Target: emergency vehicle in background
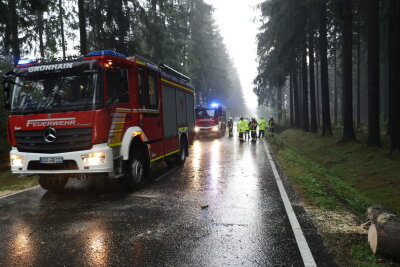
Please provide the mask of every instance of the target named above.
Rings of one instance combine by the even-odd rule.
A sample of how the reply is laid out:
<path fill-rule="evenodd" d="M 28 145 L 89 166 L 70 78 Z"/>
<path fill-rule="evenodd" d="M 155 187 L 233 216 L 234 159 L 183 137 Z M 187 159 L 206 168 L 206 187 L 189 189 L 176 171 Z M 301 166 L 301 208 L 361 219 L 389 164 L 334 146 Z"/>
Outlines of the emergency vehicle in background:
<path fill-rule="evenodd" d="M 213 135 L 223 136 L 225 135 L 226 127 L 226 111 L 224 107 L 219 105 L 214 105 L 210 107 L 196 106 L 195 110 L 196 124 L 195 131 L 198 136 L 215 134 Z"/>
<path fill-rule="evenodd" d="M 10 111 L 8 123 L 8 138 L 12 148 L 10 152 L 11 172 L 26 175 L 38 175 L 40 186 L 51 191 L 58 191 L 63 189 L 69 178 L 83 178 L 94 175 L 106 174 L 111 178 L 121 178 L 129 189 L 133 189 L 142 183 L 149 174 L 152 162 L 166 158 L 174 157 L 178 164 L 183 164 L 188 154 L 188 148 L 193 144 L 195 123 L 194 110 L 194 90 L 188 77 L 165 65 L 156 65 L 138 56 L 128 57 L 110 50 L 89 52 L 85 57 L 78 60 L 37 64 L 30 60 L 21 60 L 18 66 L 7 74 L 4 81 L 6 104 Z"/>

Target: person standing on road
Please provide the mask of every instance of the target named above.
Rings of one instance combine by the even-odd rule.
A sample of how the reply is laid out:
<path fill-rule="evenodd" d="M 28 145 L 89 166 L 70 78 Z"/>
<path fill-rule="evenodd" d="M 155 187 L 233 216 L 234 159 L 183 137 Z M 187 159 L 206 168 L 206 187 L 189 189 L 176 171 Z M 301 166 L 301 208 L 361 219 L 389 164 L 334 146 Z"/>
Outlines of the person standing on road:
<path fill-rule="evenodd" d="M 256 120 L 254 119 L 256 118 L 252 118 L 250 123 L 251 139 L 252 142 L 256 142 L 257 138 L 257 128 L 258 124 Z"/>
<path fill-rule="evenodd" d="M 245 137 L 245 141 L 246 139 L 250 139 L 249 133 L 250 129 L 249 126 L 250 122 L 248 118 L 247 117 L 243 120 L 244 122 Z"/>
<path fill-rule="evenodd" d="M 263 116 L 260 117 L 259 128 L 259 133 L 258 138 L 264 138 L 265 136 L 266 122 Z"/>
<path fill-rule="evenodd" d="M 244 125 L 245 123 L 242 116 L 241 118 L 240 116 L 240 120 L 237 123 L 237 129 L 239 134 L 239 138 L 240 142 L 244 142 L 244 136 L 243 136 L 245 132 L 245 125 Z"/>
<path fill-rule="evenodd" d="M 232 137 L 233 135 L 233 128 L 234 126 L 232 117 L 229 117 L 229 119 L 227 123 L 229 135 L 229 137 Z"/>
<path fill-rule="evenodd" d="M 268 124 L 269 126 L 270 132 L 269 136 L 272 137 L 274 136 L 274 129 L 275 123 L 273 117 L 270 117 Z"/>

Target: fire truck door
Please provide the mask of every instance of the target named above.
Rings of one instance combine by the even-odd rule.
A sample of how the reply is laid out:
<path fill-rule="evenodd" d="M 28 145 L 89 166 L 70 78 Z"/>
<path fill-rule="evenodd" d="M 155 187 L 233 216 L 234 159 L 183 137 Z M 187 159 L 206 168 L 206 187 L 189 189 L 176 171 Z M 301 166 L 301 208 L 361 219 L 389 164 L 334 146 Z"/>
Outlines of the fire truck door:
<path fill-rule="evenodd" d="M 141 107 L 139 110 L 140 115 L 140 126 L 144 131 L 151 145 L 151 158 L 155 158 L 164 154 L 164 148 L 162 140 L 162 126 L 160 113 L 159 100 L 159 84 L 158 73 L 150 69 L 145 70 L 142 67 L 138 68 L 139 79 L 139 95 Z M 140 90 L 141 86 L 144 90 Z"/>

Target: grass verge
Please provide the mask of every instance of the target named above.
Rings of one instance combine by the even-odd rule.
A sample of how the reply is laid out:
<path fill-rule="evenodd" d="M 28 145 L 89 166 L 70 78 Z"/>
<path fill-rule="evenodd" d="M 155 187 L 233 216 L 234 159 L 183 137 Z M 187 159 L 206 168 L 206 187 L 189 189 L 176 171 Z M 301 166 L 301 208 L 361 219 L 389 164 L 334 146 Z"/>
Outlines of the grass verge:
<path fill-rule="evenodd" d="M 365 144 L 355 143 L 340 143 L 333 137 L 321 137 L 315 134 L 302 132 L 304 131 L 289 129 L 269 140 L 273 150 L 285 172 L 289 180 L 293 183 L 320 232 L 335 255 L 338 263 L 343 266 L 400 266 L 400 265 L 373 256 L 368 247 L 366 233 L 360 226 L 366 209 L 369 205 L 377 203 L 384 205 L 399 215 L 400 211 L 400 179 L 399 175 L 400 171 L 399 157 L 391 157 L 386 149 L 367 148 Z"/>

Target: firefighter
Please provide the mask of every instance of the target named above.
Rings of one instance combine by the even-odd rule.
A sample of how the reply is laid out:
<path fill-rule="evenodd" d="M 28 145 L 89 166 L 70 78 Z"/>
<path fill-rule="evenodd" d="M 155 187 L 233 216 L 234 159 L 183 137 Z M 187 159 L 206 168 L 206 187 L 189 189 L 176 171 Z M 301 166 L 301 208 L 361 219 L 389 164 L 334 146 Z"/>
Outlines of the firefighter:
<path fill-rule="evenodd" d="M 249 119 L 247 117 L 243 120 L 244 122 L 245 138 L 245 140 L 250 139 L 249 133 L 250 129 L 249 127 L 250 123 Z"/>
<path fill-rule="evenodd" d="M 251 118 L 250 125 L 251 136 L 251 140 L 252 142 L 256 142 L 257 138 L 257 128 L 258 124 L 256 120 L 254 119 L 256 118 Z"/>
<path fill-rule="evenodd" d="M 265 136 L 266 122 L 263 116 L 260 117 L 259 128 L 259 133 L 258 138 L 264 138 Z"/>
<path fill-rule="evenodd" d="M 275 123 L 273 117 L 270 117 L 269 121 L 268 122 L 269 127 L 270 131 L 269 132 L 269 136 L 272 137 L 274 136 L 274 129 Z"/>
<path fill-rule="evenodd" d="M 244 142 L 245 125 L 245 120 L 244 122 L 243 117 L 240 117 L 240 119 L 237 124 L 237 129 L 239 134 L 239 138 L 240 142 Z"/>
<path fill-rule="evenodd" d="M 232 117 L 229 117 L 229 119 L 227 123 L 229 133 L 229 137 L 233 137 L 233 128 L 234 124 L 233 126 L 233 121 Z"/>

